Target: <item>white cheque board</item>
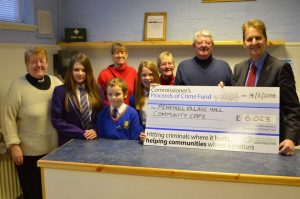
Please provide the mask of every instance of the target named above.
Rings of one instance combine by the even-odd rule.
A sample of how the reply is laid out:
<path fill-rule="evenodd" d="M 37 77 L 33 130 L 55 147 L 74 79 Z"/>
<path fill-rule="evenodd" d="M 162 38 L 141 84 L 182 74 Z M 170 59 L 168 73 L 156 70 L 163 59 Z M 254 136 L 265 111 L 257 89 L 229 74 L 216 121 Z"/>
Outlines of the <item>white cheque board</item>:
<path fill-rule="evenodd" d="M 223 88 L 215 86 L 156 86 L 150 88 L 149 100 L 147 110 L 146 132 L 147 136 L 144 145 L 150 145 L 180 147 L 223 150 L 252 152 L 271 153 L 278 153 L 279 143 L 279 87 L 225 87 Z"/>

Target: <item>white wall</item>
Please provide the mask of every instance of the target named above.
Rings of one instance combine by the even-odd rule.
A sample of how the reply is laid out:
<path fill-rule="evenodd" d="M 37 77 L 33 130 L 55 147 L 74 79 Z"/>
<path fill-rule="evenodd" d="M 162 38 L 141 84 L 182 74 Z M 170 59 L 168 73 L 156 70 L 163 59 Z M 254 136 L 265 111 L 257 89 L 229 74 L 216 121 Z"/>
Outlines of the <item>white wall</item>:
<path fill-rule="evenodd" d="M 212 3 L 203 3 L 202 0 L 101 0 L 59 0 L 59 22 L 62 39 L 64 28 L 71 27 L 85 27 L 87 30 L 87 37 L 89 41 L 112 41 L 116 40 L 123 41 L 139 41 L 143 40 L 144 21 L 144 12 L 167 12 L 167 40 L 189 40 L 198 29 L 209 29 L 214 35 L 216 40 L 237 40 L 242 39 L 241 29 L 242 23 L 251 18 L 258 18 L 263 20 L 266 24 L 268 32 L 268 38 L 272 40 L 285 40 L 291 42 L 295 42 L 299 41 L 300 29 L 299 25 L 300 17 L 300 0 L 264 0 Z"/>

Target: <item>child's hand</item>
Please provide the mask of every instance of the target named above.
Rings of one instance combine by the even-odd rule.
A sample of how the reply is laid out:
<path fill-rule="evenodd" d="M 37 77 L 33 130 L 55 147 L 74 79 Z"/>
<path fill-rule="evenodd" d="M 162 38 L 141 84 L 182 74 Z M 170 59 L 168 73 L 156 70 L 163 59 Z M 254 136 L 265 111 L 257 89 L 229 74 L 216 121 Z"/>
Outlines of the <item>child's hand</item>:
<path fill-rule="evenodd" d="M 143 143 L 145 141 L 146 137 L 146 136 L 145 132 L 141 132 L 139 136 L 140 139 Z"/>
<path fill-rule="evenodd" d="M 150 83 L 150 86 L 156 87 L 154 86 L 160 86 L 160 84 L 158 83 Z"/>
<path fill-rule="evenodd" d="M 225 86 L 225 85 L 223 81 L 219 81 L 221 82 L 217 85 L 222 88 Z"/>
<path fill-rule="evenodd" d="M 86 140 L 91 140 L 97 138 L 97 134 L 95 130 L 93 129 L 89 129 L 91 130 L 85 130 L 84 137 L 85 135 Z"/>

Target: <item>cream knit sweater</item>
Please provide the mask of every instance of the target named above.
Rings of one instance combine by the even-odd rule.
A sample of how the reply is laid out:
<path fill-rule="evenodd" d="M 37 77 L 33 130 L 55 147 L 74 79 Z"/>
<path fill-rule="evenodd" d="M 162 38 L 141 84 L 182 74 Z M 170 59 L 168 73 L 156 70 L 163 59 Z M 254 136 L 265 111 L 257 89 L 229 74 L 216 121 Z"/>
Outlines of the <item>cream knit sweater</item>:
<path fill-rule="evenodd" d="M 52 94 L 55 87 L 61 85 L 61 81 L 57 78 L 53 76 L 49 76 L 52 84 L 48 90 L 41 90 L 36 88 L 29 83 L 24 76 L 13 81 L 4 100 L 1 115 L 1 124 L 4 137 L 7 147 L 13 144 L 19 144 L 23 152 L 23 155 L 30 156 L 34 156 L 46 154 L 48 153 L 57 147 L 57 134 L 51 123 L 51 118 L 50 113 Z"/>

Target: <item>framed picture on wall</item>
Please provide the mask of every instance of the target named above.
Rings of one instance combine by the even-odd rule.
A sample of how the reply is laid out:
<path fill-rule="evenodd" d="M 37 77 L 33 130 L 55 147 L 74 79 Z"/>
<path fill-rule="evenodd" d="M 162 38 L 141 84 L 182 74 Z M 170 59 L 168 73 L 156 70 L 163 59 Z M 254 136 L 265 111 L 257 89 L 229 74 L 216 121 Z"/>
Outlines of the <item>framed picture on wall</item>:
<path fill-rule="evenodd" d="M 203 3 L 207 3 L 222 2 L 236 2 L 251 1 L 256 1 L 254 0 L 202 0 Z"/>
<path fill-rule="evenodd" d="M 52 37 L 52 20 L 51 13 L 50 11 L 38 9 L 36 12 L 37 12 L 38 30 L 38 36 L 41 37 Z"/>
<path fill-rule="evenodd" d="M 150 40 L 157 41 L 165 41 L 166 39 L 166 29 L 167 17 L 167 13 L 165 12 L 147 12 L 146 14 L 145 12 L 144 25 L 144 40 L 147 41 L 152 41 Z"/>

